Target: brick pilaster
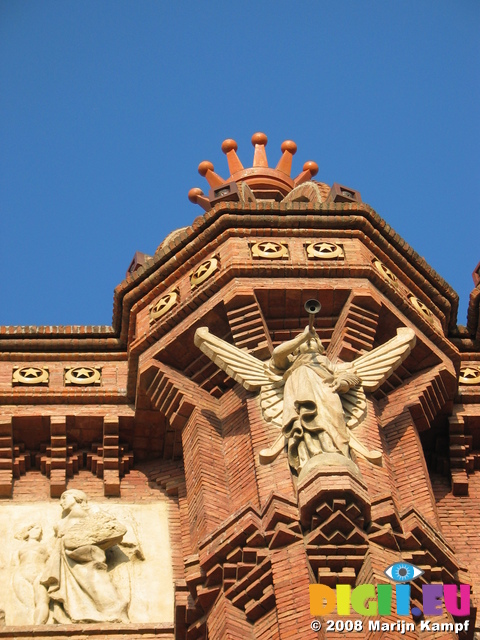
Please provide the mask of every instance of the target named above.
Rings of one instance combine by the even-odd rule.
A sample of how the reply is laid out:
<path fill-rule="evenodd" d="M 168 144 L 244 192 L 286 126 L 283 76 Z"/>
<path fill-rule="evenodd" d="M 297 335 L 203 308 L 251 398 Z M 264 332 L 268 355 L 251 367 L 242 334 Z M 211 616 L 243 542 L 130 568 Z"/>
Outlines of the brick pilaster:
<path fill-rule="evenodd" d="M 312 617 L 310 613 L 309 588 L 310 581 L 303 540 L 275 551 L 271 555 L 273 582 L 277 608 L 278 630 L 278 639 L 283 640 L 293 638 L 310 637 L 314 636 L 311 627 Z"/>
<path fill-rule="evenodd" d="M 184 454 L 185 477 L 186 481 L 191 539 L 197 542 L 221 524 L 229 516 L 229 505 L 230 501 L 226 474 L 220 420 L 211 412 L 195 408 L 184 428 L 182 434 L 182 442 Z"/>

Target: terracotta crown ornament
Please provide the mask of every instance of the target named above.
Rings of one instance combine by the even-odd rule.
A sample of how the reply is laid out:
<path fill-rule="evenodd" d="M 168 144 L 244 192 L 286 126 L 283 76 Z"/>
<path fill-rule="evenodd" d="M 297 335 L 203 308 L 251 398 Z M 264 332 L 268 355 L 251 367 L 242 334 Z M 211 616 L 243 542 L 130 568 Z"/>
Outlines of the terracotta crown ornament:
<path fill-rule="evenodd" d="M 198 204 L 207 211 L 219 201 L 235 201 L 244 200 L 254 202 L 258 200 L 267 200 L 280 202 L 297 187 L 311 180 L 318 172 L 318 164 L 312 161 L 306 162 L 303 166 L 303 171 L 295 178 L 291 178 L 292 159 L 297 150 L 297 144 L 290 140 L 284 141 L 281 146 L 282 155 L 276 167 L 269 167 L 266 154 L 267 136 L 263 133 L 258 132 L 253 135 L 251 140 L 254 147 L 253 167 L 244 168 L 237 154 L 238 145 L 235 140 L 227 139 L 222 144 L 222 151 L 226 154 L 230 173 L 229 178 L 225 180 L 215 173 L 213 164 L 208 161 L 204 161 L 199 164 L 198 170 L 201 176 L 205 177 L 211 188 L 207 197 L 198 187 L 190 190 L 188 196 L 191 202 Z"/>

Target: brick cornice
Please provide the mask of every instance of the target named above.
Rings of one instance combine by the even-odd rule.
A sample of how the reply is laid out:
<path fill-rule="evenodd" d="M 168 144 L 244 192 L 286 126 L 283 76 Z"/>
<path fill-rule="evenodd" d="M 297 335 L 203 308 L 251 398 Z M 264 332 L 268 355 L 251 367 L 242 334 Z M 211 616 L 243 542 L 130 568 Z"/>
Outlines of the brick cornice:
<path fill-rule="evenodd" d="M 155 256 L 116 287 L 114 295 L 113 327 L 100 326 L 50 327 L 0 327 L 0 350 L 15 352 L 72 351 L 101 350 L 112 352 L 123 351 L 134 336 L 134 324 L 131 320 L 131 311 L 137 302 L 148 298 L 148 294 L 177 270 L 194 258 L 198 259 L 223 240 L 225 231 L 245 235 L 241 230 L 253 230 L 273 236 L 291 235 L 306 236 L 310 231 L 323 229 L 347 235 L 357 230 L 363 233 L 401 268 L 445 314 L 450 332 L 455 332 L 458 303 L 458 295 L 369 205 L 362 203 L 277 203 L 261 202 L 254 205 L 227 202 L 220 203 L 203 215 L 196 218 L 191 226 L 177 233 L 157 250 Z"/>
<path fill-rule="evenodd" d="M 403 258 L 402 268 L 408 269 L 408 274 L 424 290 L 426 281 L 428 286 L 427 294 L 443 297 L 450 330 L 455 329 L 459 295 L 431 268 L 426 261 L 405 242 L 369 205 L 362 203 L 271 203 L 263 202 L 248 206 L 228 202 L 218 204 L 211 210 L 196 219 L 191 227 L 181 231 L 168 244 L 162 244 L 152 260 L 125 280 L 115 289 L 114 324 L 120 320 L 120 308 L 124 307 L 121 318 L 125 319 L 126 311 L 131 309 L 130 296 L 135 293 L 135 301 L 145 295 L 151 287 L 159 281 L 157 272 L 174 258 L 176 268 L 203 249 L 207 252 L 212 250 L 212 242 L 219 238 L 226 229 L 267 229 L 270 235 L 282 235 L 281 231 L 289 229 L 293 235 L 308 235 L 308 231 L 322 229 L 345 231 L 360 229 L 389 255 L 394 248 L 396 257 Z M 121 335 L 125 331 L 122 323 Z M 162 270 L 162 277 L 167 274 Z"/>

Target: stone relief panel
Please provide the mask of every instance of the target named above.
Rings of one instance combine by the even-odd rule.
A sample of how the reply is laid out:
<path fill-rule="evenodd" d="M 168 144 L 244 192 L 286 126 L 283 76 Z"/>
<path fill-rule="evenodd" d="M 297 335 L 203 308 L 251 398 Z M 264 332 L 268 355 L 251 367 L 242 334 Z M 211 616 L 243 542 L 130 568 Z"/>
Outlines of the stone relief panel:
<path fill-rule="evenodd" d="M 0 593 L 0 617 L 5 625 L 27 625 L 89 623 L 124 623 L 169 622 L 173 621 L 173 580 L 166 503 L 144 504 L 91 503 L 84 492 L 77 490 L 68 490 L 61 495 L 60 503 L 10 504 L 0 506 L 0 538 L 4 542 L 0 551 L 0 580 L 5 587 Z"/>

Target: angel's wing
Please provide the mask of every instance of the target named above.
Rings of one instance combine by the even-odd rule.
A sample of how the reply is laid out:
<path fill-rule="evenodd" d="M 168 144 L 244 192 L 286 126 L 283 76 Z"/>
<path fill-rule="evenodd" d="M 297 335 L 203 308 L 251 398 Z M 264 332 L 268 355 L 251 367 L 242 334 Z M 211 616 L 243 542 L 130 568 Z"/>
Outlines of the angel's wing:
<path fill-rule="evenodd" d="M 256 391 L 265 385 L 283 385 L 283 378 L 273 373 L 267 365 L 250 354 L 243 351 L 210 333 L 207 327 L 201 327 L 196 330 L 194 341 L 196 346 L 204 353 L 220 368 L 249 391 Z"/>
<path fill-rule="evenodd" d="M 284 392 L 283 385 L 281 386 L 274 382 L 262 387 L 260 395 L 260 403 L 264 419 L 268 422 L 271 422 L 281 429 L 283 425 L 282 419 L 283 411 L 283 398 Z"/>
<path fill-rule="evenodd" d="M 268 385 L 262 386 L 260 396 L 260 403 L 264 420 L 273 424 L 281 431 L 273 445 L 259 452 L 259 459 L 262 464 L 267 464 L 276 459 L 283 450 L 285 442 L 285 438 L 282 432 L 283 420 L 282 422 L 283 412 L 283 406 L 284 388 L 277 381 Z"/>
<path fill-rule="evenodd" d="M 206 326 L 196 330 L 194 341 L 196 346 L 204 353 L 220 368 L 249 391 L 256 391 L 260 388 L 260 403 L 263 417 L 267 422 L 271 422 L 281 430 L 282 426 L 284 383 L 283 377 L 273 373 L 264 362 L 211 334 Z M 272 462 L 283 449 L 284 437 L 282 433 L 271 447 L 260 452 L 260 459 L 262 463 Z"/>
<path fill-rule="evenodd" d="M 416 341 L 416 337 L 414 331 L 409 328 L 398 328 L 396 336 L 384 344 L 361 356 L 349 364 L 336 365 L 341 369 L 350 370 L 357 374 L 361 379 L 362 388 L 366 391 L 372 392 L 378 389 L 391 374 L 408 356 L 415 345 Z"/>
<path fill-rule="evenodd" d="M 367 408 L 366 397 L 360 384 L 358 386 L 350 388 L 347 393 L 339 394 L 342 404 L 344 412 L 346 426 L 351 429 L 356 427 L 364 418 L 367 412 Z"/>

